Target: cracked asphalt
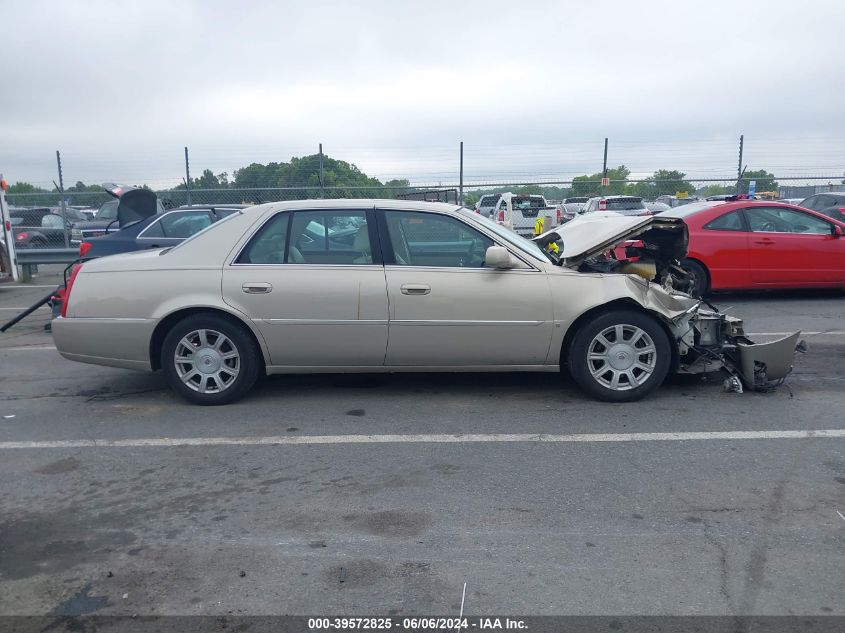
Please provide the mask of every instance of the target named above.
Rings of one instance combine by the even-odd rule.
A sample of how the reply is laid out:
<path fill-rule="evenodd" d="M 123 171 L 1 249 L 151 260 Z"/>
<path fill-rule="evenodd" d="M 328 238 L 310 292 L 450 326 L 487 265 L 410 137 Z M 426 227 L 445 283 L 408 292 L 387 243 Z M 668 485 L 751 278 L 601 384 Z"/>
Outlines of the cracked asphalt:
<path fill-rule="evenodd" d="M 674 441 L 517 442 L 245 444 L 231 438 L 435 434 L 601 434 L 845 429 L 845 297 L 840 291 L 716 296 L 713 302 L 745 318 L 748 332 L 774 333 L 803 328 L 810 346 L 785 386 L 772 394 L 723 394 L 720 379 L 674 379 L 647 401 L 622 406 L 591 402 L 559 375 L 299 376 L 266 378 L 245 401 L 221 408 L 194 408 L 171 395 L 160 376 L 71 363 L 52 350 L 45 308 L 0 336 L 0 442 L 59 442 L 54 448 L 0 448 L 0 615 L 169 614 L 457 614 L 466 582 L 465 614 L 600 615 L 845 615 L 845 438 L 717 439 Z M 230 437 L 221 445 L 61 446 L 62 441 Z M 0 286 L 0 322 L 49 290 Z M 56 276 L 47 269 L 34 283 L 48 285 Z"/>

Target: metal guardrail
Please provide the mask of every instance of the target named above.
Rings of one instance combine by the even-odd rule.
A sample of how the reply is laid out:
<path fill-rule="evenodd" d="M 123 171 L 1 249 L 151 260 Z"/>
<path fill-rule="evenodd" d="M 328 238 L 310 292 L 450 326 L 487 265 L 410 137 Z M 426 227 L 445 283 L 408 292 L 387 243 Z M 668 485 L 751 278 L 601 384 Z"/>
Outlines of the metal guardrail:
<path fill-rule="evenodd" d="M 79 258 L 79 247 L 75 248 L 47 249 L 34 248 L 26 249 L 16 249 L 15 254 L 17 264 L 23 266 L 43 264 L 69 264 Z"/>

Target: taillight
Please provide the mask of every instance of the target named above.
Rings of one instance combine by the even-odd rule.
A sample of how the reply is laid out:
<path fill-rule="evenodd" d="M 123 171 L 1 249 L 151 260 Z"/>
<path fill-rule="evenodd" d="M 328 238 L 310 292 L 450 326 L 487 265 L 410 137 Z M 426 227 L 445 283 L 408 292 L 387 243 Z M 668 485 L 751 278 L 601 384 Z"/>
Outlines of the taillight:
<path fill-rule="evenodd" d="M 5 230 L 7 231 L 11 231 L 11 225 L 10 220 L 6 220 L 5 223 Z"/>
<path fill-rule="evenodd" d="M 557 208 L 556 213 L 556 220 L 558 225 L 561 223 L 562 219 L 562 212 L 560 208 Z"/>
<path fill-rule="evenodd" d="M 605 200 L 599 200 L 598 210 L 603 211 L 607 210 L 607 201 Z"/>
<path fill-rule="evenodd" d="M 80 264 L 74 266 L 68 279 L 63 297 L 61 309 L 61 316 L 65 318 L 69 302 L 72 287 L 76 277 L 81 269 L 82 265 Z"/>
<path fill-rule="evenodd" d="M 498 213 L 498 222 L 503 223 L 505 222 L 505 211 L 501 209 Z"/>
<path fill-rule="evenodd" d="M 79 254 L 80 258 L 85 256 L 93 247 L 93 243 L 87 242 L 81 242 L 79 249 Z"/>
<path fill-rule="evenodd" d="M 16 239 L 19 240 L 25 240 L 29 238 L 29 234 L 25 232 L 21 232 L 16 234 Z"/>

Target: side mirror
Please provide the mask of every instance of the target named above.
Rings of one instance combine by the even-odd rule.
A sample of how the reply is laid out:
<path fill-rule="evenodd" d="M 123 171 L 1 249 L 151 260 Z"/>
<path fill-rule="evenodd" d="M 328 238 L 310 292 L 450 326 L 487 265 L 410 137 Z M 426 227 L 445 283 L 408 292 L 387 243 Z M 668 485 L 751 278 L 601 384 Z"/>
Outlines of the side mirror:
<path fill-rule="evenodd" d="M 834 238 L 838 238 L 842 237 L 843 233 L 843 232 L 842 228 L 838 225 L 833 225 L 831 231 L 831 233 Z"/>
<path fill-rule="evenodd" d="M 486 251 L 485 256 L 485 263 L 489 266 L 499 269 L 510 269 L 515 267 L 516 263 L 508 250 L 501 246 L 494 246 L 489 247 Z"/>
<path fill-rule="evenodd" d="M 840 207 L 842 208 L 838 208 L 839 213 L 844 217 L 845 217 L 845 207 Z"/>

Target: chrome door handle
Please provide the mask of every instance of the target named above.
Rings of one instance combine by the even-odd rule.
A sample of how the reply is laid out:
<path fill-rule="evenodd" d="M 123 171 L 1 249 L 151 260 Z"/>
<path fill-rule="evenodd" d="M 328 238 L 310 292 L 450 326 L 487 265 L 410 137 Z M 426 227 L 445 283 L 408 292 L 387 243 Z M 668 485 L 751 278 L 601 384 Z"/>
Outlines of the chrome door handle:
<path fill-rule="evenodd" d="M 426 295 L 430 293 L 431 289 L 429 285 L 423 284 L 403 284 L 400 288 L 402 294 L 409 295 Z"/>
<path fill-rule="evenodd" d="M 247 282 L 242 285 L 242 289 L 244 293 L 251 294 L 269 294 L 272 290 L 272 286 L 270 283 L 262 282 Z"/>

